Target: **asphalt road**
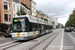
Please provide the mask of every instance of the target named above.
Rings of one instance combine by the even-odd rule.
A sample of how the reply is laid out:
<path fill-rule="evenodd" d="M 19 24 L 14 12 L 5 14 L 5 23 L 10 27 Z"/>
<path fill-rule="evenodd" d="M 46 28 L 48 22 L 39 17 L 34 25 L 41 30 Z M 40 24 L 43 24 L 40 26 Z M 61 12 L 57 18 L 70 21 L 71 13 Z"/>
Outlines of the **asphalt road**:
<path fill-rule="evenodd" d="M 0 44 L 10 42 L 12 41 L 11 38 L 6 38 L 3 36 L 4 37 L 0 37 Z M 15 41 L 15 40 L 14 39 L 14 41 Z"/>
<path fill-rule="evenodd" d="M 63 45 L 63 50 L 75 50 L 75 32 L 64 32 L 64 36 Z"/>

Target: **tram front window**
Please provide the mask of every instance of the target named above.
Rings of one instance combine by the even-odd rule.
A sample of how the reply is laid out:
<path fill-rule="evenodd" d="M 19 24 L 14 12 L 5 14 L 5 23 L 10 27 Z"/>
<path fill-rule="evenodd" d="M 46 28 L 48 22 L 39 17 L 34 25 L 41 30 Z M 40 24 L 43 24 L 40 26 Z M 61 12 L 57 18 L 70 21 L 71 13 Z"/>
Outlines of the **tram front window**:
<path fill-rule="evenodd" d="M 13 28 L 14 30 L 13 31 L 15 31 L 15 32 L 24 32 L 25 31 L 25 22 L 24 19 L 19 19 L 19 20 L 17 20 L 18 21 L 14 20 L 14 22 L 13 22 Z M 16 21 L 16 22 L 15 22 Z"/>

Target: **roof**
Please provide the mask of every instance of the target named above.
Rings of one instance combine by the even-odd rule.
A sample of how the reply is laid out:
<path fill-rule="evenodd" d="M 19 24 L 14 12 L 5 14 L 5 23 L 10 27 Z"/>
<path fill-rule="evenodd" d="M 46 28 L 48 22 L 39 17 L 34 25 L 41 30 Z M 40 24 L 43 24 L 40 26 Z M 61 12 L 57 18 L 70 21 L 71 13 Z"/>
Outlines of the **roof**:
<path fill-rule="evenodd" d="M 15 18 L 27 17 L 29 21 L 29 22 L 42 24 L 49 25 L 53 25 L 51 23 L 38 18 L 34 17 L 30 15 L 22 15 L 14 17 Z"/>

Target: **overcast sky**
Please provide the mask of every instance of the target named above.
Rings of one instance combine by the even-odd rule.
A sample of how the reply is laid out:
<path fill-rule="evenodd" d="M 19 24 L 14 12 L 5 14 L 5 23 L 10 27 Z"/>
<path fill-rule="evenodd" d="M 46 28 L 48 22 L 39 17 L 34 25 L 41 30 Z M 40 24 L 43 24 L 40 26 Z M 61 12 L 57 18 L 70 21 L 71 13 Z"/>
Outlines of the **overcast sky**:
<path fill-rule="evenodd" d="M 75 7 L 75 0 L 33 0 L 36 4 L 36 6 L 37 10 L 41 10 L 46 14 L 47 14 L 52 17 L 57 17 L 58 18 L 58 22 L 64 24 L 65 26 L 65 24 L 68 19 L 70 14 L 71 14 Z"/>

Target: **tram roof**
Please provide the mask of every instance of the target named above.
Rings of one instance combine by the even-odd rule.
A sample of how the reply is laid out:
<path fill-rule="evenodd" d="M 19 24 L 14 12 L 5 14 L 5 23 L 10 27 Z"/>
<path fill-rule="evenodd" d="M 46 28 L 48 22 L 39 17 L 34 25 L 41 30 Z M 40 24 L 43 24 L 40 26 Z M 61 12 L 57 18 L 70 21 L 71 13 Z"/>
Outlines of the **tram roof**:
<path fill-rule="evenodd" d="M 49 25 L 53 25 L 51 23 L 38 18 L 34 17 L 30 15 L 22 15 L 14 17 L 15 18 L 27 17 L 29 21 L 29 22 L 42 24 Z"/>

